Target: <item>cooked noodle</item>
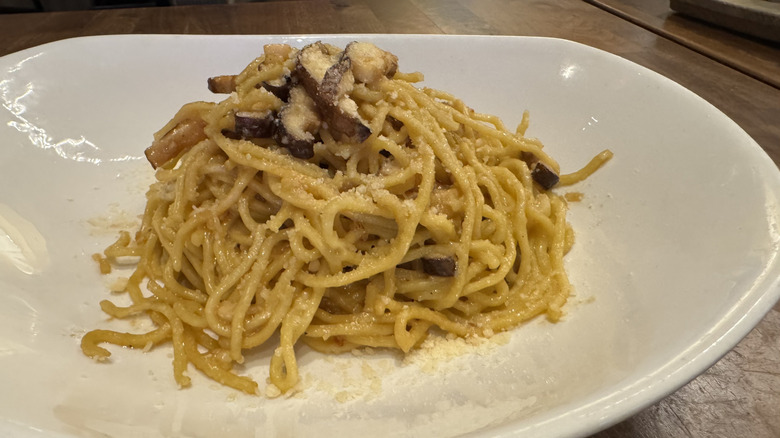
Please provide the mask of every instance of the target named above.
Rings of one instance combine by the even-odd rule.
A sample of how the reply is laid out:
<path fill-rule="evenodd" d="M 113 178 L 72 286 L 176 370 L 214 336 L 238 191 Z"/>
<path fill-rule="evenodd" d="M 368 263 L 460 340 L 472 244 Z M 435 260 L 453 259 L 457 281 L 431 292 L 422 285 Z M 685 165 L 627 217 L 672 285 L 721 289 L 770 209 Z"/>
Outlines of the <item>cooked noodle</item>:
<path fill-rule="evenodd" d="M 109 261 L 135 256 L 139 261 L 125 288 L 133 304 L 126 308 L 102 301 L 101 308 L 116 319 L 144 313 L 156 324 L 152 331 L 138 335 L 97 329 L 84 335 L 81 347 L 87 356 L 105 360 L 111 353 L 98 344 L 108 343 L 142 349 L 172 342 L 174 376 L 181 388 L 191 384 L 186 372 L 189 363 L 215 381 L 254 395 L 258 383 L 231 370 L 235 364 L 243 364 L 245 351 L 264 344 L 278 332 L 279 344 L 271 358 L 270 382 L 285 393 L 300 381 L 294 347 L 300 341 L 321 352 L 336 353 L 367 346 L 411 351 L 436 329 L 459 336 L 489 336 L 541 315 L 558 322 L 571 289 L 562 261 L 575 237 L 566 219 L 566 200 L 536 183 L 531 170 L 540 163 L 558 175 L 559 165 L 543 151 L 541 142 L 524 136 L 527 114 L 516 132 L 508 131 L 497 117 L 477 113 L 446 92 L 413 86 L 422 76 L 388 71 L 380 77 L 352 83 L 343 97 L 352 101 L 370 134 L 363 142 L 347 140 L 325 121 L 320 121 L 311 158 L 296 158 L 275 138 L 237 138 L 236 114 L 243 111 L 283 112 L 285 102 L 262 86 L 294 72 L 299 49 L 280 50 L 277 45 L 249 65 L 234 81 L 232 94 L 220 103 L 197 102 L 185 105 L 155 137 L 158 143 L 185 122 L 196 120 L 203 134 L 185 150 L 156 169 L 156 181 L 149 189 L 141 227 L 133 237 L 127 231 L 103 253 Z M 611 157 L 607 151 L 582 171 L 560 178 L 566 185 L 582 180 Z"/>

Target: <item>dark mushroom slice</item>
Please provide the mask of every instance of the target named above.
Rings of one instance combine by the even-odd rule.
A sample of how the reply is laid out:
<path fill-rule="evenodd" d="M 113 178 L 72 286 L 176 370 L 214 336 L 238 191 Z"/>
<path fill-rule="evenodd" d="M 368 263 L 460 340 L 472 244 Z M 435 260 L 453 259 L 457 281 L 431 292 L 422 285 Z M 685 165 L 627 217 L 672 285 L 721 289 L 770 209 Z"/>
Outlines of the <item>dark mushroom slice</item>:
<path fill-rule="evenodd" d="M 445 277 L 451 277 L 455 275 L 457 266 L 455 259 L 452 257 L 424 257 L 422 260 L 423 271 L 429 275 Z"/>
<path fill-rule="evenodd" d="M 351 60 L 345 56 L 341 56 L 338 60 L 327 69 L 321 81 L 315 86 L 316 102 L 318 96 L 323 103 L 329 105 L 337 105 L 339 101 L 346 93 L 346 89 L 354 83 L 354 79 L 345 78 L 345 74 L 351 69 Z M 310 93 L 312 92 L 307 88 Z"/>
<path fill-rule="evenodd" d="M 539 160 L 534 153 L 527 151 L 522 151 L 520 155 L 520 159 L 524 161 L 529 167 L 530 168 L 532 168 Z"/>
<path fill-rule="evenodd" d="M 273 112 L 269 110 L 263 111 L 240 111 L 235 113 L 235 133 L 244 139 L 251 138 L 269 138 L 273 135 L 274 129 L 274 122 L 275 118 Z"/>
<path fill-rule="evenodd" d="M 316 140 L 315 133 L 320 129 L 321 121 L 314 102 L 302 87 L 294 87 L 290 93 L 290 100 L 282 109 L 274 123 L 275 127 L 274 138 L 280 146 L 287 148 L 294 157 L 305 159 L 311 158 L 314 154 L 313 147 Z"/>
<path fill-rule="evenodd" d="M 152 145 L 145 150 L 145 154 L 148 160 L 155 169 L 181 154 L 203 140 L 208 138 L 204 130 L 206 124 L 203 120 L 197 119 L 186 119 L 179 123 L 161 138 L 154 141 Z"/>
<path fill-rule="evenodd" d="M 314 157 L 314 148 L 313 150 L 314 140 L 304 138 L 300 138 L 288 131 L 286 126 L 281 119 L 277 119 L 275 124 L 276 126 L 276 131 L 275 138 L 280 145 L 287 149 L 295 158 L 308 159 Z"/>
<path fill-rule="evenodd" d="M 404 127 L 404 123 L 401 121 L 389 115 L 385 117 L 387 121 L 390 125 L 395 131 L 399 131 Z"/>
<path fill-rule="evenodd" d="M 371 135 L 370 129 L 357 112 L 357 105 L 347 94 L 354 84 L 354 76 L 350 73 L 351 61 L 344 52 L 339 56 L 334 58 L 326 46 L 319 42 L 304 47 L 298 54 L 295 72 L 300 82 L 313 99 L 329 128 L 336 138 L 361 143 Z"/>
<path fill-rule="evenodd" d="M 208 78 L 207 82 L 208 88 L 212 93 L 219 94 L 230 94 L 236 90 L 236 86 L 235 82 L 236 76 L 234 75 L 222 75 Z"/>
<path fill-rule="evenodd" d="M 400 269 L 411 270 L 419 270 L 420 268 L 420 259 L 415 259 L 417 260 L 413 260 L 396 265 L 396 268 Z"/>
<path fill-rule="evenodd" d="M 288 102 L 289 98 L 290 90 L 294 84 L 291 76 L 287 75 L 283 77 L 272 81 L 263 81 L 260 86 L 284 102 Z"/>
<path fill-rule="evenodd" d="M 371 134 L 370 128 L 364 123 L 357 110 L 357 104 L 346 95 L 354 83 L 354 77 L 346 74 L 351 70 L 352 61 L 343 53 L 339 60 L 327 70 L 319 89 L 320 93 L 323 97 L 325 109 L 324 114 L 332 130 L 358 143 L 365 141 Z"/>
<path fill-rule="evenodd" d="M 316 42 L 306 46 L 297 53 L 295 67 L 295 74 L 299 82 L 309 94 L 316 102 L 318 106 L 321 104 L 328 104 L 327 99 L 320 92 L 321 84 L 329 68 L 336 62 L 326 46 L 320 42 Z"/>
<path fill-rule="evenodd" d="M 543 189 L 548 190 L 555 186 L 559 181 L 559 175 L 552 169 L 541 161 L 539 161 L 532 167 L 531 176 Z"/>
<path fill-rule="evenodd" d="M 329 113 L 325 113 L 325 117 L 328 122 L 332 132 L 340 134 L 342 140 L 346 140 L 353 141 L 357 143 L 362 143 L 371 136 L 371 130 L 361 119 L 357 112 L 356 104 L 354 107 L 354 113 L 351 109 L 351 106 L 344 105 L 344 108 L 340 105 Z M 346 101 L 342 98 L 342 102 Z M 348 108 L 351 110 L 344 110 Z"/>
<path fill-rule="evenodd" d="M 221 129 L 221 133 L 224 137 L 235 140 L 239 140 L 243 139 L 239 134 L 234 131 L 226 129 Z"/>

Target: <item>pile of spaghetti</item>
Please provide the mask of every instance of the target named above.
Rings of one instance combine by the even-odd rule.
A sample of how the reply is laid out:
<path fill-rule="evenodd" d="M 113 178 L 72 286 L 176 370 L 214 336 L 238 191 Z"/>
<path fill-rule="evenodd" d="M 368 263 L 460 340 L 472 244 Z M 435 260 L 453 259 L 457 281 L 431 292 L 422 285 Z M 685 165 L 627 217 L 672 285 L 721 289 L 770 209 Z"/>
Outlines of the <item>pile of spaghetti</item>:
<path fill-rule="evenodd" d="M 271 45 L 238 75 L 209 78 L 211 91 L 230 94 L 220 103 L 197 102 L 185 105 L 157 135 L 145 155 L 156 169 L 156 181 L 149 189 L 142 224 L 134 236 L 126 232 L 99 257 L 105 265 L 134 256 L 138 263 L 124 290 L 133 303 L 125 308 L 103 300 L 100 307 L 115 319 L 147 314 L 155 329 L 139 334 L 97 329 L 82 337 L 83 353 L 100 361 L 111 355 L 100 343 L 148 349 L 162 343 L 172 342 L 174 378 L 182 388 L 191 384 L 186 370 L 190 364 L 215 381 L 249 393 L 257 393 L 257 382 L 233 371 L 248 349 L 278 341 L 270 363 L 270 383 L 285 393 L 300 381 L 294 346 L 300 341 L 321 352 L 338 353 L 365 346 L 411 351 L 430 335 L 489 336 L 540 315 L 558 321 L 570 290 L 562 259 L 573 243 L 573 233 L 566 221 L 567 201 L 550 190 L 553 186 L 573 183 L 588 176 L 612 155 L 606 150 L 577 173 L 561 176 L 556 162 L 544 152 L 539 141 L 524 136 L 527 114 L 515 132 L 507 130 L 497 117 L 476 113 L 449 93 L 414 86 L 423 76 L 398 72 L 397 57 L 368 43 L 354 42 L 343 49 L 318 42 L 299 49 L 284 45 Z"/>

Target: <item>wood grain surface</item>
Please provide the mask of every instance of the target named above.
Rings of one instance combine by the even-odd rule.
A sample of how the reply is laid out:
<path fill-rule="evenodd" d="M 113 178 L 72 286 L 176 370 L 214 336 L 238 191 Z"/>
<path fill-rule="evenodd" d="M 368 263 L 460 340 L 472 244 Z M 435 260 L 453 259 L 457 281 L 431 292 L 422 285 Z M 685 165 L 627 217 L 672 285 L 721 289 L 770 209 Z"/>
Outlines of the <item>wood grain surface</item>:
<path fill-rule="evenodd" d="M 306 0 L 302 1 L 269 1 L 256 3 L 0 15 L 0 56 L 44 43 L 72 37 L 111 34 L 296 34 L 319 33 L 416 33 L 530 35 L 563 38 L 583 43 L 618 55 L 656 71 L 695 92 L 732 118 L 765 149 L 775 163 L 780 163 L 780 87 L 760 75 L 778 78 L 777 48 L 754 40 L 745 41 L 701 23 L 682 22 L 658 8 L 662 0 L 600 0 L 669 31 L 659 32 L 581 0 Z M 761 322 L 738 346 L 702 375 L 662 401 L 595 435 L 599 438 L 628 437 L 780 437 L 780 305 L 776 305 Z M 646 1 L 655 6 L 640 9 L 639 5 Z M 699 49 L 680 39 L 697 42 Z M 668 32 L 675 32 L 680 38 L 671 38 Z M 723 53 L 720 58 L 708 52 Z"/>
<path fill-rule="evenodd" d="M 670 9 L 669 0 L 586 0 L 592 4 L 680 44 L 780 89 L 780 43 L 767 41 L 748 36 L 677 13 Z"/>

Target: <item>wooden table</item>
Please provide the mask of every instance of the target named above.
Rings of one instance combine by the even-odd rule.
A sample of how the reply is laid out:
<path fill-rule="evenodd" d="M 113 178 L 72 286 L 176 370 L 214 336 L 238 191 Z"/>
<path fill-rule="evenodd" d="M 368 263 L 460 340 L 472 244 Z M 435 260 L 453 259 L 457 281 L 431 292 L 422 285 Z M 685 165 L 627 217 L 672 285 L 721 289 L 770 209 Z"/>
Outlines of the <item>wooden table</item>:
<path fill-rule="evenodd" d="M 564 38 L 612 52 L 671 78 L 709 101 L 742 126 L 770 155 L 776 163 L 780 163 L 780 73 L 776 47 L 750 39 L 749 56 L 739 52 L 745 47 L 738 36 L 697 23 L 700 33 L 685 29 L 657 0 L 652 0 L 650 9 L 640 7 L 642 2 L 627 0 L 603 0 L 601 7 L 581 0 L 302 0 L 243 4 L 0 15 L 0 56 L 51 41 L 77 36 L 140 33 L 216 34 L 365 33 L 426 33 L 531 35 Z M 671 437 L 738 436 L 764 438 L 780 436 L 780 304 L 732 351 L 699 378 L 657 404 L 594 436 L 598 437 Z"/>
<path fill-rule="evenodd" d="M 677 13 L 670 9 L 668 0 L 585 0 L 591 4 L 640 26 L 663 37 L 671 40 L 777 88 L 780 88 L 780 43 L 772 43 L 738 33 Z"/>

